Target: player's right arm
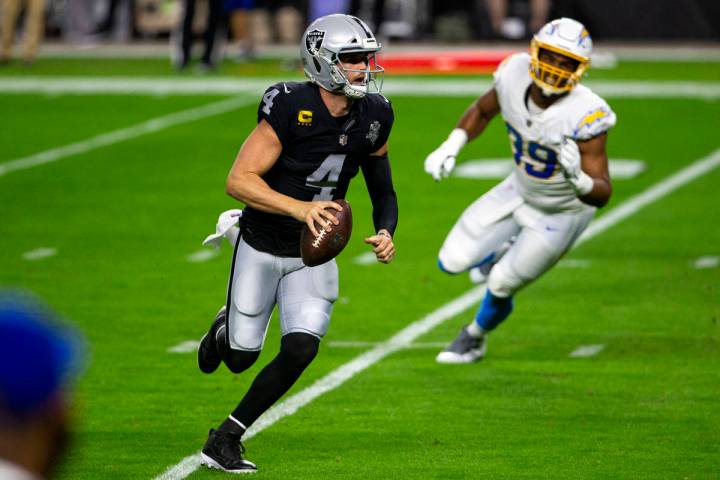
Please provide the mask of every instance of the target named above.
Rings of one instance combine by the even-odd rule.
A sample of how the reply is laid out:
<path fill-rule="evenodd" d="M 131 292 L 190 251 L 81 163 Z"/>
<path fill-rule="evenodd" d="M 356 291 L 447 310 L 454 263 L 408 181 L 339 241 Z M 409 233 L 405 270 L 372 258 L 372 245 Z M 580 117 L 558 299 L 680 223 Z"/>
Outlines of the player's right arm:
<path fill-rule="evenodd" d="M 565 176 L 572 185 L 581 201 L 585 203 L 599 208 L 606 205 L 612 193 L 612 189 L 606 150 L 607 133 L 606 132 L 589 139 L 575 142 L 570 139 L 565 139 L 561 147 L 559 161 Z"/>
<path fill-rule="evenodd" d="M 270 188 L 262 177 L 277 161 L 282 151 L 282 145 L 277 135 L 270 124 L 263 119 L 251 133 L 241 147 L 228 176 L 226 184 L 226 192 L 234 198 L 258 210 L 276 214 L 287 215 L 307 224 L 313 234 L 317 236 L 318 232 L 315 228 L 315 222 L 324 223 L 323 219 L 328 219 L 337 225 L 338 221 L 327 208 L 332 208 L 338 211 L 343 210 L 337 203 L 330 201 L 301 201 L 278 192 Z"/>
<path fill-rule="evenodd" d="M 458 122 L 456 127 L 465 131 L 467 136 L 467 141 L 471 141 L 483 132 L 489 123 L 500 111 L 500 107 L 495 87 L 487 92 L 476 100 L 465 112 Z"/>
<path fill-rule="evenodd" d="M 490 122 L 500 111 L 496 88 L 492 88 L 480 97 L 466 110 L 449 136 L 441 145 L 425 159 L 425 171 L 431 175 L 437 181 L 448 176 L 454 168 L 457 154 L 466 143 L 481 134 Z"/>

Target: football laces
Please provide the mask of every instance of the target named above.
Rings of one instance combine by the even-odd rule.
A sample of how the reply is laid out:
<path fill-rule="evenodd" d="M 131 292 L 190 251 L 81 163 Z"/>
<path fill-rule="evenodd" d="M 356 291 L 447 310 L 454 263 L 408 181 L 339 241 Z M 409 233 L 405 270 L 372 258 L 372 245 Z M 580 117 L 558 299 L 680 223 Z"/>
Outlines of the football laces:
<path fill-rule="evenodd" d="M 315 248 L 319 248 L 320 244 L 325 236 L 326 236 L 327 232 L 324 227 L 322 228 L 318 236 L 316 236 L 314 242 L 313 240 L 312 246 Z M 330 225 L 331 221 L 326 219 L 325 224 L 325 226 Z"/>

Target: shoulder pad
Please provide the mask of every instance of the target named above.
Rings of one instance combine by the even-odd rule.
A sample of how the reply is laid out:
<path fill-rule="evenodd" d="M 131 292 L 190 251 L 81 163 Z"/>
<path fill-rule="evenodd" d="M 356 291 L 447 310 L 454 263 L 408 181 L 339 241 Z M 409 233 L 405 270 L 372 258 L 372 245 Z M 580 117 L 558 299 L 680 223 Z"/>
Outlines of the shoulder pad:
<path fill-rule="evenodd" d="M 604 133 L 614 126 L 616 122 L 616 116 L 609 106 L 603 103 L 586 110 L 582 113 L 573 129 L 573 138 L 580 140 L 586 140 Z"/>

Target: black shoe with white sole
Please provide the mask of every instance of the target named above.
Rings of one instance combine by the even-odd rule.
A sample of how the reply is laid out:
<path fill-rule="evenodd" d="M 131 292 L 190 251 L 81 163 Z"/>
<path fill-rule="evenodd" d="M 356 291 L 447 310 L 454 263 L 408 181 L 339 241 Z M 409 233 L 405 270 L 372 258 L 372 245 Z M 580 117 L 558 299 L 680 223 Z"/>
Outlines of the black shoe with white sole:
<path fill-rule="evenodd" d="M 226 313 L 226 308 L 224 305 L 218 313 L 207 334 L 202 337 L 198 350 L 198 366 L 203 373 L 209 374 L 215 371 L 219 366 L 222 360 L 218 347 L 216 337 L 218 330 L 225 325 Z"/>
<path fill-rule="evenodd" d="M 253 473 L 257 472 L 257 468 L 255 464 L 243 458 L 245 451 L 240 436 L 212 429 L 209 431 L 209 437 L 204 446 L 201 453 L 202 463 L 209 468 L 213 468 L 232 473 Z"/>
<path fill-rule="evenodd" d="M 438 363 L 449 364 L 462 364 L 475 362 L 483 358 L 486 351 L 486 337 L 477 338 L 472 336 L 468 333 L 467 327 L 463 327 L 461 331 L 454 341 L 443 351 L 437 355 L 436 360 Z"/>

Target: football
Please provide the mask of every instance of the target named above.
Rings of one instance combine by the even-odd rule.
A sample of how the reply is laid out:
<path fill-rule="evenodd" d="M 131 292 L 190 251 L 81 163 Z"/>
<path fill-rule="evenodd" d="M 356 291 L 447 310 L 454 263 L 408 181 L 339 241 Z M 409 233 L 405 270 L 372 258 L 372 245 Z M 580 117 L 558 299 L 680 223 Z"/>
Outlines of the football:
<path fill-rule="evenodd" d="M 352 229 L 352 212 L 349 203 L 344 200 L 341 199 L 333 201 L 342 206 L 342 211 L 330 209 L 339 222 L 338 226 L 328 222 L 332 230 L 327 231 L 316 222 L 316 229 L 321 233 L 317 236 L 314 236 L 307 225 L 304 225 L 301 234 L 301 257 L 304 264 L 311 267 L 323 264 L 336 257 L 344 248 L 347 244 L 350 238 Z"/>

